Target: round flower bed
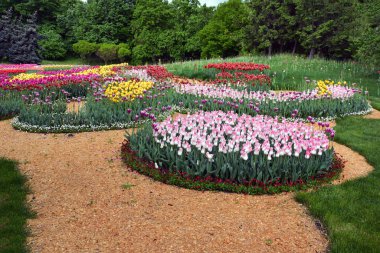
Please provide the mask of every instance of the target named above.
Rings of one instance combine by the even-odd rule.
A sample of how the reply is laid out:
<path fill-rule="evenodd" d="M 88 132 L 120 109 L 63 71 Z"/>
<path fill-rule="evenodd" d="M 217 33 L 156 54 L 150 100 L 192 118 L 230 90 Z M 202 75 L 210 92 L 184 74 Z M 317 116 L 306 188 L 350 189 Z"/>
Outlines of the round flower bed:
<path fill-rule="evenodd" d="M 248 115 L 239 115 L 233 112 L 212 111 L 214 112 L 200 112 L 173 120 L 169 118 L 162 122 L 147 126 L 136 133 L 127 136 L 127 145 L 124 149 L 145 161 L 151 162 L 158 171 L 176 175 L 178 182 L 178 177 L 216 183 L 228 183 L 233 185 L 264 186 L 285 186 L 308 183 L 331 174 L 334 162 L 334 151 L 329 145 L 329 137 L 334 135 L 333 130 L 328 128 L 318 130 L 314 127 L 300 122 L 289 122 L 285 120 L 262 115 L 253 117 Z"/>
<path fill-rule="evenodd" d="M 176 93 L 183 95 L 182 100 L 186 108 L 194 108 L 194 103 L 200 103 L 196 100 L 202 99 L 201 109 L 205 111 L 220 110 L 226 111 L 231 110 L 252 115 L 260 114 L 274 116 L 278 115 L 288 118 L 301 118 L 305 119 L 309 116 L 321 119 L 329 120 L 338 117 L 342 117 L 350 115 L 359 115 L 369 113 L 372 109 L 364 96 L 360 90 L 344 86 L 329 86 L 327 94 L 320 94 L 318 89 L 309 90 L 301 92 L 296 91 L 286 92 L 237 90 L 228 86 L 204 85 L 185 85 L 179 84 L 174 86 Z"/>

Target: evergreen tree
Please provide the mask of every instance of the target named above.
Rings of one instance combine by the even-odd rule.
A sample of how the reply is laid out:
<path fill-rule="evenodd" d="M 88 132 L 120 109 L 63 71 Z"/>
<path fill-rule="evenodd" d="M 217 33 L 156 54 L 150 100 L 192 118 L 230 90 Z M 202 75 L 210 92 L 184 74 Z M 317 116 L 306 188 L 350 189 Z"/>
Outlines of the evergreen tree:
<path fill-rule="evenodd" d="M 295 3 L 291 0 L 250 0 L 248 4 L 251 11 L 249 17 L 249 24 L 246 28 L 246 39 L 249 48 L 254 48 L 260 51 L 267 50 L 269 56 L 271 55 L 275 46 L 279 47 L 281 53 L 288 43 L 293 42 L 294 44 L 294 28 L 296 23 L 295 14 Z"/>
<path fill-rule="evenodd" d="M 40 36 L 37 32 L 37 17 L 36 13 L 29 16 L 25 25 L 23 25 L 19 19 L 15 23 L 14 27 L 15 27 L 14 31 L 12 35 L 12 44 L 9 49 L 9 53 L 8 58 L 10 62 L 15 63 L 40 63 L 41 61 L 38 51 L 39 51 L 38 40 L 40 40 Z"/>
<path fill-rule="evenodd" d="M 13 31 L 13 24 L 12 20 L 13 12 L 11 8 L 10 8 L 1 16 L 0 25 L 0 61 L 6 57 L 8 56 L 8 50 L 11 44 L 11 40 Z"/>
<path fill-rule="evenodd" d="M 297 6 L 297 13 L 299 25 L 300 28 L 297 33 L 299 37 L 301 45 L 307 50 L 309 50 L 309 58 L 313 58 L 314 54 L 318 52 L 319 53 L 332 56 L 336 51 L 337 55 L 345 57 L 344 52 L 349 49 L 349 31 L 355 19 L 355 6 L 356 0 L 339 0 L 335 1 L 321 0 L 296 0 Z"/>
<path fill-rule="evenodd" d="M 350 39 L 353 49 L 355 59 L 380 68 L 380 6 L 380 2 L 376 0 L 367 0 L 361 5 L 359 11 L 363 14 L 357 16 L 356 23 L 353 27 L 355 31 L 351 33 L 351 39 Z"/>

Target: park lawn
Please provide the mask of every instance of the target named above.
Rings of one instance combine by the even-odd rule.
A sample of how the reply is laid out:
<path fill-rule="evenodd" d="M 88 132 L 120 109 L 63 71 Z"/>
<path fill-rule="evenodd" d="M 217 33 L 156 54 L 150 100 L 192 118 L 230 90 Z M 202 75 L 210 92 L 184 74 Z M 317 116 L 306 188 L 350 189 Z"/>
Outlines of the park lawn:
<path fill-rule="evenodd" d="M 32 218 L 33 216 L 26 202 L 26 198 L 28 191 L 25 178 L 19 171 L 16 163 L 12 161 L 0 158 L 0 253 L 16 252 L 14 253 L 28 252 L 26 244 L 26 238 L 28 234 L 26 226 L 26 222 L 28 218 Z"/>
<path fill-rule="evenodd" d="M 301 90 L 314 88 L 312 84 L 307 85 L 304 79 L 317 80 L 331 79 L 337 81 L 346 81 L 350 83 L 355 83 L 360 84 L 369 91 L 370 96 L 380 97 L 380 82 L 379 75 L 376 68 L 353 62 L 342 62 L 317 58 L 310 60 L 304 57 L 287 54 L 279 54 L 271 57 L 263 56 L 245 56 L 223 59 L 196 60 L 196 61 L 177 62 L 165 65 L 166 68 L 175 75 L 191 78 L 204 79 L 213 79 L 217 72 L 212 69 L 205 69 L 202 67 L 209 63 L 218 62 L 252 62 L 266 64 L 270 65 L 269 73 L 272 80 L 272 85 L 274 90 Z"/>
<path fill-rule="evenodd" d="M 316 191 L 310 192 L 301 192 L 297 194 L 296 199 L 302 203 L 307 205 L 312 215 L 323 221 L 327 229 L 331 243 L 331 252 L 341 253 L 346 252 L 380 252 L 380 142 L 380 120 L 369 119 L 365 119 L 358 117 L 351 117 L 337 120 L 336 133 L 336 141 L 345 145 L 365 156 L 366 160 L 376 169 L 367 177 L 352 181 L 347 182 L 341 185 L 323 187 Z"/>
<path fill-rule="evenodd" d="M 44 65 L 84 65 L 88 64 L 80 58 L 68 58 L 64 60 L 55 60 L 57 61 L 51 60 L 43 60 L 41 64 Z"/>
<path fill-rule="evenodd" d="M 376 109 L 379 110 L 380 110 L 380 96 L 378 97 L 370 97 L 371 106 Z"/>

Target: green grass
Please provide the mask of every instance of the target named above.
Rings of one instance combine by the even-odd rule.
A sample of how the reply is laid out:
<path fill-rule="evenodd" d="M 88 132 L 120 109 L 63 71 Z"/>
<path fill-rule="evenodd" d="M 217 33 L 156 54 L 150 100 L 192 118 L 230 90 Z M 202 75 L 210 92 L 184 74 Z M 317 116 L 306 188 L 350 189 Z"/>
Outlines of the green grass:
<path fill-rule="evenodd" d="M 331 242 L 331 252 L 343 253 L 346 252 L 380 252 L 380 158 L 379 154 L 380 148 L 380 120 L 375 120 L 365 119 L 358 117 L 351 117 L 338 120 L 336 130 L 337 134 L 336 141 L 345 145 L 365 156 L 367 160 L 376 169 L 368 177 L 348 182 L 338 186 L 327 186 L 322 188 L 315 192 L 305 192 L 297 194 L 297 199 L 308 206 L 311 214 L 322 220 L 327 228 Z"/>
<path fill-rule="evenodd" d="M 370 97 L 370 100 L 372 107 L 378 110 L 380 110 L 380 97 Z"/>
<path fill-rule="evenodd" d="M 88 64 L 81 59 L 79 58 L 67 58 L 69 59 L 61 60 L 55 60 L 57 61 L 49 60 L 43 60 L 41 64 L 46 65 L 84 65 Z"/>
<path fill-rule="evenodd" d="M 361 85 L 369 90 L 371 96 L 380 97 L 380 80 L 375 68 L 353 62 L 341 62 L 316 58 L 311 60 L 298 56 L 294 56 L 286 54 L 276 55 L 270 58 L 265 56 L 246 56 L 223 59 L 197 60 L 198 61 L 179 62 L 165 65 L 167 69 L 176 75 L 192 78 L 205 79 L 210 79 L 214 78 L 216 71 L 208 69 L 204 69 L 203 66 L 212 62 L 221 62 L 225 61 L 232 62 L 251 62 L 269 64 L 271 68 L 269 72 L 272 79 L 274 89 L 302 90 L 309 87 L 305 81 L 305 77 L 311 80 L 328 79 L 347 81 L 351 83 L 356 83 Z"/>
<path fill-rule="evenodd" d="M 26 196 L 28 192 L 28 189 L 25 184 L 26 180 L 20 173 L 15 162 L 3 159 L 0 158 L 0 253 L 23 252 L 28 252 L 26 245 L 26 238 L 28 233 L 26 227 L 26 220 L 33 217 L 26 203 Z"/>

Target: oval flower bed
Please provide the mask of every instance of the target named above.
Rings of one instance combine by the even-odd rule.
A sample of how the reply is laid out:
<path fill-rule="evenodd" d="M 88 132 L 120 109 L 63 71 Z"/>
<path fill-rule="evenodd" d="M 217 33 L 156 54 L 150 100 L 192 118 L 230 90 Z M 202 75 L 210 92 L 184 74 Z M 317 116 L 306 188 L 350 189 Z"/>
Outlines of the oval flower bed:
<path fill-rule="evenodd" d="M 227 86 L 205 85 L 185 85 L 179 84 L 174 87 L 175 91 L 179 94 L 183 95 L 183 103 L 186 108 L 194 108 L 194 100 L 203 99 L 201 109 L 205 111 L 220 110 L 226 111 L 231 110 L 252 115 L 261 114 L 275 116 L 277 115 L 289 118 L 306 118 L 310 116 L 327 120 L 350 115 L 368 114 L 372 109 L 366 99 L 360 90 L 344 86 L 328 86 L 328 93 L 321 95 L 318 89 L 309 90 L 301 92 L 283 92 L 238 90 Z"/>
<path fill-rule="evenodd" d="M 149 125 L 137 132 L 127 136 L 127 142 L 124 146 L 126 160 L 130 167 L 158 179 L 166 178 L 166 182 L 182 186 L 199 189 L 215 189 L 251 193 L 256 193 L 272 187 L 278 187 L 284 190 L 291 186 L 312 184 L 318 179 L 334 175 L 341 162 L 334 159 L 334 151 L 329 145 L 329 136 L 334 134 L 332 129 L 316 130 L 313 126 L 298 122 L 289 122 L 285 120 L 262 115 L 254 117 L 247 115 L 239 115 L 233 112 L 212 111 L 214 112 L 200 112 L 173 120 L 169 118 L 162 122 Z"/>

